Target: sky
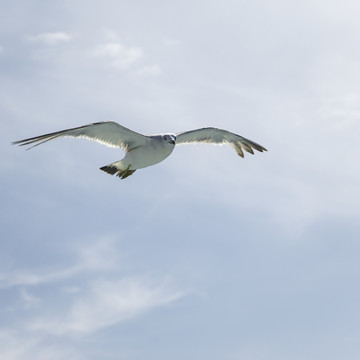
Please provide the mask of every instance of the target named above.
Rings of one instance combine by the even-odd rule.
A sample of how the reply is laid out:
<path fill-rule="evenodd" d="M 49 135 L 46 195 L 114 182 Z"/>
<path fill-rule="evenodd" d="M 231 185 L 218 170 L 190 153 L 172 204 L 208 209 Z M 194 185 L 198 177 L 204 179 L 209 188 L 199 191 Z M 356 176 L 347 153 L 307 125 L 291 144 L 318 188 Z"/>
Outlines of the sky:
<path fill-rule="evenodd" d="M 1 193 L 0 244 L 0 358 L 6 360 L 33 360 L 64 359 L 81 360 L 206 359 L 242 360 L 359 359 L 360 353 L 360 167 L 360 46 L 359 2 L 354 0 L 251 1 L 217 0 L 200 1 L 78 0 L 0 0 L 0 101 Z M 239 157 L 229 146 L 191 145 L 176 147 L 171 156 L 158 165 L 140 170 L 123 181 L 98 169 L 123 157 L 123 151 L 84 140 L 60 139 L 28 151 L 11 145 L 12 141 L 109 119 L 143 134 L 174 133 L 213 125 L 234 132 L 265 146 L 269 152 Z"/>

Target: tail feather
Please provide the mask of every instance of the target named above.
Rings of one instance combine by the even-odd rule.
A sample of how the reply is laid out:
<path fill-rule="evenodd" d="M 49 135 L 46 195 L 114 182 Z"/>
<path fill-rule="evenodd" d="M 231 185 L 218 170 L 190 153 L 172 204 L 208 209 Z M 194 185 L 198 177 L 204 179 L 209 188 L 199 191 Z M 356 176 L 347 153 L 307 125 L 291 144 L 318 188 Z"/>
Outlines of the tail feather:
<path fill-rule="evenodd" d="M 116 166 L 112 164 L 101 167 L 100 170 L 101 170 L 109 174 L 113 175 L 115 174 L 122 179 L 124 179 L 133 174 L 136 170 L 130 170 L 130 165 L 125 169 L 120 169 Z"/>
<path fill-rule="evenodd" d="M 109 165 L 107 165 L 102 167 L 99 169 L 109 174 L 113 175 L 120 170 L 117 167 Z"/>

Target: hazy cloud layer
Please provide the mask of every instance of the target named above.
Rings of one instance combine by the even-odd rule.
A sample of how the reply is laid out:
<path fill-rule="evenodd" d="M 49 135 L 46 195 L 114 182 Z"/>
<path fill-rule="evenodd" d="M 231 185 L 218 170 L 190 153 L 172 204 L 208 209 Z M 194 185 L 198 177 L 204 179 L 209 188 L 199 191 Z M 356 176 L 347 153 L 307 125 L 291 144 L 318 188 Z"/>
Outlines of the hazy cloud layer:
<path fill-rule="evenodd" d="M 49 46 L 54 46 L 60 44 L 69 42 L 72 38 L 72 36 L 64 32 L 54 32 L 52 33 L 42 33 L 35 35 L 28 35 L 26 38 L 29 43 L 34 43 L 34 44 L 38 43 L 43 44 Z"/>
<path fill-rule="evenodd" d="M 1 273 L 2 281 L 2 293 L 6 296 L 6 288 L 11 288 L 17 295 L 16 301 L 9 306 L 3 308 L 2 312 L 5 318 L 10 314 L 15 312 L 23 314 L 23 318 L 17 322 L 16 327 L 3 324 L 0 328 L 0 356 L 5 359 L 24 359 L 32 356 L 36 352 L 36 359 L 45 359 L 47 355 L 53 358 L 60 358 L 66 354 L 75 354 L 70 344 L 72 336 L 85 336 L 105 328 L 130 320 L 154 309 L 168 305 L 184 296 L 185 292 L 176 289 L 169 279 L 158 279 L 148 276 L 124 276 L 118 262 L 116 243 L 108 239 L 98 239 L 84 248 L 74 248 L 78 251 L 76 264 L 71 265 L 67 268 L 54 270 L 44 269 L 36 274 L 29 271 L 21 271 L 17 273 L 5 272 Z M 68 337 L 63 347 L 49 345 L 48 336 L 63 338 Z M 53 296 L 48 296 L 49 291 Z"/>
<path fill-rule="evenodd" d="M 106 43 L 98 46 L 94 51 L 94 56 L 104 58 L 109 61 L 110 65 L 122 69 L 128 67 L 139 59 L 142 55 L 142 49 L 138 47 L 127 47 L 121 43 L 117 43 L 113 42 L 111 43 Z"/>
<path fill-rule="evenodd" d="M 76 294 L 75 298 L 68 311 L 58 316 L 53 316 L 32 320 L 29 326 L 30 330 L 41 330 L 53 334 L 63 334 L 70 335 L 73 333 L 81 333 L 87 334 L 132 318 L 142 314 L 156 307 L 163 306 L 183 296 L 182 292 L 175 292 L 168 289 L 162 284 L 151 284 L 151 281 L 144 279 L 130 278 L 126 278 L 118 281 L 98 280 L 92 282 L 82 291 Z"/>
<path fill-rule="evenodd" d="M 360 192 L 359 183 L 360 87 L 358 2 L 347 0 L 340 2 L 305 1 L 288 4 L 281 1 L 236 2 L 231 0 L 202 2 L 187 1 L 139 3 L 131 1 L 53 2 L 19 0 L 0 4 L 2 16 L 0 46 L 1 188 L 0 316 L 0 359 L 161 359 L 306 359 L 359 359 L 359 290 L 356 286 L 359 276 Z M 123 182 L 100 171 L 99 167 L 122 158 L 124 152 L 82 140 L 60 139 L 29 151 L 10 145 L 11 141 L 98 121 L 113 120 L 144 134 L 184 131 L 211 125 L 233 131 L 264 145 L 270 151 L 241 159 L 231 148 L 201 145 L 178 147 L 163 163 L 138 171 Z"/>

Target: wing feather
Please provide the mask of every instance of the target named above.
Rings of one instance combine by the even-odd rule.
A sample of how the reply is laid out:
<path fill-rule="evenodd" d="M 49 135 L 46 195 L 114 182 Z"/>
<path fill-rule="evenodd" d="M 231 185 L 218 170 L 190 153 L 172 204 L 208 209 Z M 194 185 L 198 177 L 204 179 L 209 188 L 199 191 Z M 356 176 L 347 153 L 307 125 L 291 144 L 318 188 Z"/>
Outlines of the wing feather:
<path fill-rule="evenodd" d="M 252 141 L 234 133 L 224 130 L 216 128 L 210 127 L 198 129 L 180 133 L 176 134 L 176 145 L 180 145 L 188 143 L 209 143 L 219 145 L 227 144 L 233 147 L 236 151 L 239 156 L 244 157 L 243 149 L 249 153 L 254 154 L 253 148 L 254 149 L 261 152 L 268 151 L 262 146 Z"/>
<path fill-rule="evenodd" d="M 107 122 L 98 122 L 78 127 L 55 132 L 21 140 L 13 142 L 12 144 L 17 144 L 23 146 L 34 144 L 29 149 L 54 139 L 62 137 L 73 137 L 86 138 L 86 139 L 98 142 L 110 147 L 118 147 L 124 149 L 125 151 L 129 151 L 148 142 L 148 137 L 144 135 L 135 132 L 115 122 L 109 121 Z"/>

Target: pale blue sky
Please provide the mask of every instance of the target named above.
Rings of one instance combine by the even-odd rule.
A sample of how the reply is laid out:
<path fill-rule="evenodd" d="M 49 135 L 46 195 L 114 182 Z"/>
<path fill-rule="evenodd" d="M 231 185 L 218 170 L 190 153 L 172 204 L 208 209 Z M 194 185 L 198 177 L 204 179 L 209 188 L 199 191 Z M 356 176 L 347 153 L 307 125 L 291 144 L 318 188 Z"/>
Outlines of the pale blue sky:
<path fill-rule="evenodd" d="M 278 360 L 359 359 L 360 353 L 360 241 L 359 177 L 360 95 L 359 5 L 357 1 L 161 1 L 69 1 L 4 0 L 0 2 L 0 113 L 2 166 L 0 188 L 2 203 L 0 269 L 0 358 L 6 360 L 43 360 L 68 358 L 74 360 L 149 359 Z M 10 145 L 11 141 L 93 122 L 112 120 L 141 133 L 177 132 L 208 126 L 224 128 L 256 141 L 270 150 L 240 159 L 231 148 L 202 145 L 178 147 L 165 162 L 140 171 L 123 181 L 99 171 L 99 167 L 122 158 L 123 152 L 83 140 L 61 139 L 29 151 Z"/>

